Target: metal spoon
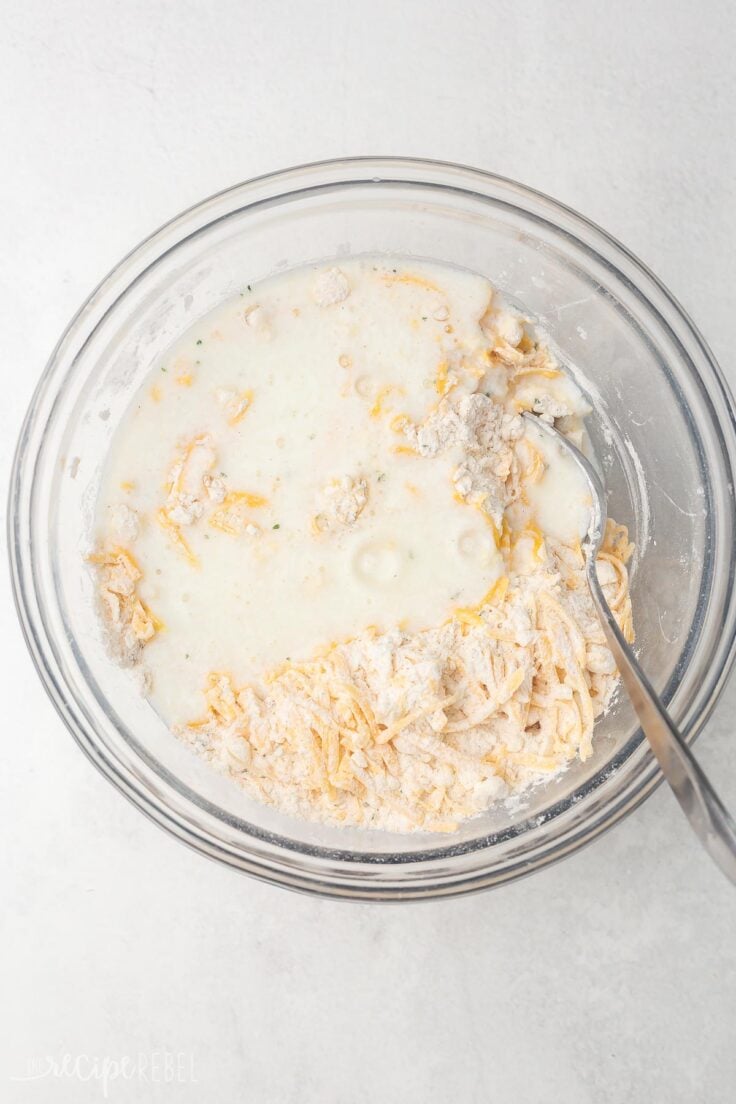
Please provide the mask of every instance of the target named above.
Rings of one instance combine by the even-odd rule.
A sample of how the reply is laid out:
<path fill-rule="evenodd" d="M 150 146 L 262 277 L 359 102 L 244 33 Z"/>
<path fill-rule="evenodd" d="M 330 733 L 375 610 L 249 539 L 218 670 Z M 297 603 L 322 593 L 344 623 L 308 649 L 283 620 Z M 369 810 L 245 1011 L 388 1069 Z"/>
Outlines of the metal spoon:
<path fill-rule="evenodd" d="M 587 582 L 610 649 L 641 725 L 665 777 L 698 838 L 723 873 L 736 885 L 736 826 L 653 689 L 622 633 L 607 603 L 596 569 L 596 561 L 604 535 L 607 515 L 605 489 L 598 473 L 580 450 L 555 428 L 532 414 L 525 412 L 524 417 L 562 446 L 574 460 L 587 479 L 592 497 L 592 517 L 585 545 Z"/>

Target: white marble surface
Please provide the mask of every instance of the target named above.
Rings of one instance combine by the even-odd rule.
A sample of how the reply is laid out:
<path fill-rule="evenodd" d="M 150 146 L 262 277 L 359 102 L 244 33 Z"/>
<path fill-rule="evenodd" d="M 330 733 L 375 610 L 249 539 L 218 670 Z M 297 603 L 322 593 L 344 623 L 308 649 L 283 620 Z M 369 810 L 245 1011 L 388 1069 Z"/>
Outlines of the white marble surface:
<path fill-rule="evenodd" d="M 105 1099 L 102 1081 L 71 1076 L 16 1081 L 45 1056 L 87 1058 L 184 1054 L 179 1080 L 109 1080 L 109 1100 L 323 1104 L 384 1101 L 543 1104 L 731 1102 L 736 1081 L 734 893 L 701 854 L 666 790 L 587 851 L 525 882 L 473 899 L 400 909 L 325 903 L 266 887 L 207 862 L 164 835 L 117 795 L 83 758 L 46 701 L 17 630 L 5 571 L 0 576 L 4 760 L 2 775 L 2 1001 L 0 1005 L 0 1100 L 76 1104 Z M 735 383 L 732 334 L 736 223 L 735 26 L 731 3 L 526 3 L 254 0 L 5 1 L 0 42 L 0 303 L 0 461 L 5 477 L 20 420 L 54 339 L 88 291 L 126 250 L 173 213 L 231 182 L 292 163 L 353 152 L 407 153 L 464 161 L 501 172 L 547 191 L 599 221 L 648 261 L 697 319 Z M 735 684 L 731 683 L 697 750 L 736 805 Z"/>

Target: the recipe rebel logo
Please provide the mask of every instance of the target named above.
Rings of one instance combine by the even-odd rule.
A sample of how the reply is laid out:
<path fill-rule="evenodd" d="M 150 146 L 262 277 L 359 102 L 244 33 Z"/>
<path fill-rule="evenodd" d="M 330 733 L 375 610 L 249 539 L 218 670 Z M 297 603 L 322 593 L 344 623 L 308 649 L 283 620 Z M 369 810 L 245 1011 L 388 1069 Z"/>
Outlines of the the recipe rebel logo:
<path fill-rule="evenodd" d="M 111 1098 L 111 1090 L 114 1083 L 120 1081 L 135 1082 L 139 1084 L 175 1084 L 196 1083 L 194 1054 L 157 1050 L 129 1055 L 109 1056 L 65 1053 L 57 1056 L 32 1057 L 27 1060 L 25 1073 L 10 1076 L 11 1082 L 29 1082 L 47 1080 L 72 1080 L 98 1083 L 101 1097 L 106 1100 Z"/>

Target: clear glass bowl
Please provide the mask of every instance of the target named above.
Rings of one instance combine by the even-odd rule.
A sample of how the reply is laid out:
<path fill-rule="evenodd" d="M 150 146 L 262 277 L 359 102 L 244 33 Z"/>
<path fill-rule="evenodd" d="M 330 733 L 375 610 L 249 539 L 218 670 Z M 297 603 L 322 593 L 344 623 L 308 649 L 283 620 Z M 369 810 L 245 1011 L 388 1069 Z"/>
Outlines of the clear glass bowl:
<path fill-rule="evenodd" d="M 156 358 L 194 320 L 241 287 L 293 266 L 362 252 L 410 255 L 478 270 L 540 319 L 571 371 L 582 368 L 595 389 L 591 434 L 604 466 L 612 516 L 628 524 L 639 549 L 631 581 L 639 650 L 650 678 L 689 740 L 700 730 L 720 692 L 734 656 L 734 410 L 720 371 L 691 321 L 656 278 L 622 246 L 572 210 L 511 181 L 455 165 L 399 159 L 359 159 L 310 165 L 256 179 L 216 195 L 167 224 L 121 262 L 84 304 L 57 346 L 37 388 L 20 437 L 11 489 L 10 544 L 15 595 L 28 645 L 47 690 L 70 731 L 98 768 L 148 816 L 202 853 L 274 883 L 336 897 L 390 901 L 445 896 L 501 884 L 573 852 L 636 807 L 661 778 L 626 700 L 621 697 L 597 729 L 594 756 L 532 795 L 516 812 L 498 808 L 468 822 L 453 836 L 401 835 L 326 827 L 297 821 L 256 803 L 186 750 L 131 687 L 130 678 L 107 659 L 93 609 L 91 577 L 84 561 L 104 453 L 129 401 Z"/>

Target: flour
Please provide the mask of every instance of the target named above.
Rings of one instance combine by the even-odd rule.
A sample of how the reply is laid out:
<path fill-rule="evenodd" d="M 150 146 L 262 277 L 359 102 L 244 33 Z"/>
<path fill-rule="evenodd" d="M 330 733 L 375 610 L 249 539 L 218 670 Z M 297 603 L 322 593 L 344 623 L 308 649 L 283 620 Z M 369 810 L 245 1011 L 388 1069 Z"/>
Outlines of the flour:
<path fill-rule="evenodd" d="M 204 510 L 203 496 L 209 490 L 204 482 L 215 462 L 216 456 L 210 435 L 203 435 L 184 446 L 179 457 L 169 473 L 168 482 L 169 489 L 165 509 L 168 518 L 175 526 L 189 526 L 203 516 Z"/>
<path fill-rule="evenodd" d="M 227 488 L 224 480 L 219 476 L 213 475 L 208 471 L 202 475 L 202 483 L 208 498 L 213 502 L 218 504 L 223 502 L 227 493 Z"/>
<path fill-rule="evenodd" d="M 136 540 L 140 532 L 140 519 L 137 512 L 124 503 L 117 503 L 109 508 L 109 524 L 111 532 L 116 540 L 124 544 L 130 544 Z"/>
<path fill-rule="evenodd" d="M 313 292 L 315 301 L 319 307 L 327 307 L 344 301 L 350 293 L 350 287 L 347 277 L 339 268 L 332 268 L 319 275 L 315 281 Z"/>
<path fill-rule="evenodd" d="M 354 525 L 357 519 L 365 507 L 368 500 L 368 484 L 365 478 L 344 476 L 331 481 L 322 491 L 322 500 L 324 512 L 320 517 L 328 516 L 330 520 L 346 526 Z"/>
<path fill-rule="evenodd" d="M 524 424 L 520 416 L 508 413 L 498 404 L 483 394 L 474 393 L 445 398 L 420 426 L 408 424 L 403 431 L 419 455 L 432 458 L 445 451 L 454 450 L 459 458 L 453 477 L 455 491 L 461 498 L 481 505 L 497 526 L 501 525 L 504 509 L 516 495 L 514 481 L 510 479 L 515 463 L 514 443 L 523 436 Z"/>
<path fill-rule="evenodd" d="M 123 666 L 134 666 L 141 658 L 144 647 L 154 636 L 160 625 L 138 594 L 138 586 L 142 573 L 134 558 L 124 550 L 116 548 L 106 552 L 95 553 L 88 558 L 96 567 L 98 578 L 98 604 L 103 622 L 106 626 L 108 646 L 115 657 Z"/>

